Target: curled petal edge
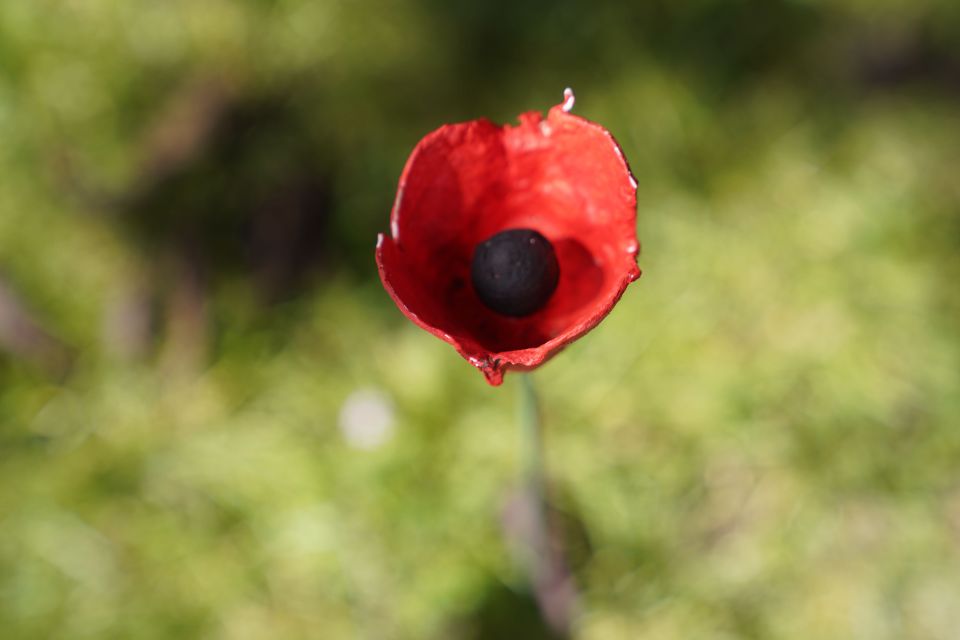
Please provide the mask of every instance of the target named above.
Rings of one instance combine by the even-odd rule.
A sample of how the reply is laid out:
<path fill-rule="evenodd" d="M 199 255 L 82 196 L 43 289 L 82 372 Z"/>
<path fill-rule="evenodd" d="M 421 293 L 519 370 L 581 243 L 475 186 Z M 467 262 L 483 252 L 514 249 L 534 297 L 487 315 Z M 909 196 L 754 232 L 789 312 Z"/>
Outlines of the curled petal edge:
<path fill-rule="evenodd" d="M 642 273 L 636 261 L 640 248 L 638 241 L 627 248 L 629 263 L 618 280 L 616 290 L 611 285 L 605 298 L 594 305 L 593 311 L 558 335 L 537 346 L 507 351 L 492 351 L 481 346 L 474 340 L 465 336 L 455 336 L 426 321 L 408 306 L 394 287 L 385 256 L 388 243 L 396 251 L 403 251 L 399 238 L 399 218 L 403 196 L 409 174 L 420 148 L 419 144 L 408 160 L 400 179 L 395 203 L 391 212 L 390 235 L 380 233 L 377 238 L 376 259 L 380 278 L 386 290 L 401 312 L 419 327 L 453 346 L 460 355 L 483 373 L 488 383 L 493 386 L 501 386 L 506 370 L 529 371 L 543 364 L 569 344 L 596 327 L 612 310 L 624 293 L 629 284 L 639 278 Z M 598 124 L 563 111 L 559 104 L 550 110 L 547 121 L 563 118 L 574 118 L 581 124 L 601 132 L 620 161 L 631 188 L 635 216 L 637 182 L 619 144 L 607 130 Z M 445 127 L 463 125 L 445 125 L 424 138 L 421 143 L 441 134 Z M 522 120 L 541 117 L 534 112 L 520 116 Z"/>

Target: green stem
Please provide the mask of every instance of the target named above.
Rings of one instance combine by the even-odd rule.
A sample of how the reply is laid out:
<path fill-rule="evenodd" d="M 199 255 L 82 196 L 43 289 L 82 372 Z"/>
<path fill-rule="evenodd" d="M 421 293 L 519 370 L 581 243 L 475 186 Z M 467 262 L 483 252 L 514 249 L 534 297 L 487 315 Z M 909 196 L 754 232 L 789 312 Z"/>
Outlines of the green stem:
<path fill-rule="evenodd" d="M 519 419 L 522 432 L 525 479 L 532 513 L 532 527 L 530 544 L 533 558 L 532 577 L 537 580 L 543 577 L 549 562 L 548 558 L 546 484 L 543 448 L 543 439 L 539 400 L 530 374 L 520 374 L 521 394 L 519 409 Z"/>
<path fill-rule="evenodd" d="M 527 505 L 530 513 L 530 526 L 528 544 L 530 565 L 528 569 L 534 594 L 544 620 L 559 638 L 569 638 L 570 626 L 577 607 L 577 591 L 564 558 L 551 550 L 551 540 L 547 496 L 548 487 L 544 459 L 543 428 L 538 397 L 530 374 L 520 374 L 520 388 L 519 419 L 522 432 Z"/>

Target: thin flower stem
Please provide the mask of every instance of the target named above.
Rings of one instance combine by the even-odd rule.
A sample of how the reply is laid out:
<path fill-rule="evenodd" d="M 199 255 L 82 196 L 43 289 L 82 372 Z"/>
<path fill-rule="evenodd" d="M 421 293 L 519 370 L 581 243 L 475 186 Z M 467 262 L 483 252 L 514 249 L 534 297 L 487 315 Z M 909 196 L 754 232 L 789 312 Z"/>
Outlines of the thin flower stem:
<path fill-rule="evenodd" d="M 569 638 L 572 622 L 578 609 L 578 591 L 562 551 L 553 546 L 554 539 L 549 511 L 547 478 L 545 466 L 543 427 L 538 396 L 530 374 L 520 374 L 520 387 L 519 420 L 522 433 L 527 512 L 529 516 L 529 524 L 527 544 L 529 555 L 529 576 L 542 616 L 557 638 Z"/>
<path fill-rule="evenodd" d="M 541 579 L 549 563 L 546 485 L 543 445 L 543 438 L 539 400 L 531 374 L 520 374 L 521 396 L 519 410 L 519 418 L 522 434 L 524 453 L 524 470 L 532 517 L 531 538 L 530 542 L 533 559 L 534 581 Z"/>

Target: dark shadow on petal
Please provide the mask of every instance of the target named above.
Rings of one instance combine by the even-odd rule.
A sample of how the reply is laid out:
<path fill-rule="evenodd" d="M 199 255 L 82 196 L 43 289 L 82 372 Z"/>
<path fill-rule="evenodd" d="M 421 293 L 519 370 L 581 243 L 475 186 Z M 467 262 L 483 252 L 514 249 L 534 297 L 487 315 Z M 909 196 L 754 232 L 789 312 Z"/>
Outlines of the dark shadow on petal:
<path fill-rule="evenodd" d="M 551 314 L 565 315 L 577 312 L 594 301 L 601 290 L 604 282 L 604 273 L 587 247 L 576 238 L 566 238 L 553 242 L 560 266 L 560 282 L 547 310 Z"/>
<path fill-rule="evenodd" d="M 435 291 L 445 301 L 439 306 L 448 310 L 447 317 L 436 324 L 451 334 L 467 335 L 491 352 L 511 351 L 538 347 L 566 330 L 602 298 L 605 279 L 604 271 L 584 244 L 573 238 L 565 238 L 554 243 L 560 265 L 560 280 L 557 290 L 546 307 L 538 312 L 524 318 L 512 318 L 495 313 L 482 304 L 473 289 L 470 279 L 468 256 L 450 257 L 443 261 L 446 267 L 445 278 Z"/>

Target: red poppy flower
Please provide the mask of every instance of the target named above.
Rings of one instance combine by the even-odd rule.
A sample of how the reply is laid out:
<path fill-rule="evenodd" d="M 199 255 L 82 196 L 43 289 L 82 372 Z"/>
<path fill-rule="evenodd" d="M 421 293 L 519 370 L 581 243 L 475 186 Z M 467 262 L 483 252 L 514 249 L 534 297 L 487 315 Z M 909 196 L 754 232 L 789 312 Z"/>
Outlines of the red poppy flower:
<path fill-rule="evenodd" d="M 391 217 L 391 235 L 379 235 L 376 256 L 381 281 L 401 311 L 416 324 L 454 346 L 462 356 L 483 372 L 491 385 L 500 385 L 506 369 L 528 370 L 540 365 L 559 350 L 597 325 L 611 310 L 629 284 L 641 275 L 636 260 L 639 246 L 636 235 L 636 182 L 615 139 L 602 126 L 568 113 L 573 97 L 551 109 L 545 119 L 537 112 L 521 114 L 518 126 L 498 126 L 485 119 L 441 127 L 420 140 L 404 167 Z M 548 240 L 557 261 L 545 306 L 525 315 L 507 315 L 489 308 L 477 291 L 471 269 L 477 247 L 486 240 L 507 229 L 533 230 Z"/>

